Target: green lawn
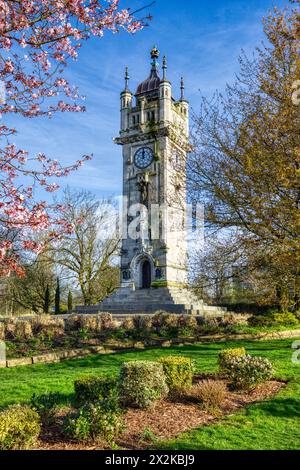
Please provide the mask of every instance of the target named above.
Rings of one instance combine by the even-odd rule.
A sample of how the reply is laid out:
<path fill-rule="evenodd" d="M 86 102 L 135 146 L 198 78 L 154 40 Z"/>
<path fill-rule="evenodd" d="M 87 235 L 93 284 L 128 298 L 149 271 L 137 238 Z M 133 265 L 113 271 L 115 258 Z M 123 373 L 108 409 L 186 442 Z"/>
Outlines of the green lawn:
<path fill-rule="evenodd" d="M 196 360 L 197 371 L 215 371 L 217 367 L 217 355 L 219 350 L 228 347 L 245 346 L 250 354 L 263 356 L 269 358 L 275 366 L 277 377 L 290 380 L 288 386 L 276 397 L 269 401 L 249 406 L 241 412 L 223 419 L 217 424 L 199 428 L 188 433 L 183 434 L 173 441 L 163 444 L 163 448 L 192 450 L 201 449 L 300 449 L 300 364 L 296 365 L 291 362 L 292 351 L 291 346 L 293 340 L 273 340 L 273 341 L 209 344 L 175 347 L 168 349 L 155 349 L 137 352 L 127 352 L 102 356 L 92 356 L 88 358 L 47 365 L 36 365 L 11 369 L 0 369 L 0 406 L 5 406 L 9 404 L 28 400 L 33 393 L 39 393 L 49 391 L 59 391 L 62 395 L 62 401 L 72 397 L 73 387 L 73 381 L 81 375 L 106 373 L 117 375 L 121 362 L 136 359 L 143 359 L 154 360 L 163 355 L 176 354 L 189 356 Z"/>

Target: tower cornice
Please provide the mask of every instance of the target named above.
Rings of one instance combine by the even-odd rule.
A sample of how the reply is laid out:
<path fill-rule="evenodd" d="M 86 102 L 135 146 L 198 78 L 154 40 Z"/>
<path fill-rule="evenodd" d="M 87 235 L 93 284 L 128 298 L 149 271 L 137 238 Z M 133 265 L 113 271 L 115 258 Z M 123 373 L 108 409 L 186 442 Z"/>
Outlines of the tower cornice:
<path fill-rule="evenodd" d="M 117 145 L 122 145 L 131 144 L 144 141 L 162 137 L 167 137 L 173 142 L 181 147 L 184 151 L 189 152 L 191 151 L 191 145 L 188 140 L 183 137 L 181 132 L 176 132 L 171 125 L 157 129 L 154 136 L 152 131 L 146 132 L 129 135 L 120 136 L 115 138 L 114 141 Z"/>

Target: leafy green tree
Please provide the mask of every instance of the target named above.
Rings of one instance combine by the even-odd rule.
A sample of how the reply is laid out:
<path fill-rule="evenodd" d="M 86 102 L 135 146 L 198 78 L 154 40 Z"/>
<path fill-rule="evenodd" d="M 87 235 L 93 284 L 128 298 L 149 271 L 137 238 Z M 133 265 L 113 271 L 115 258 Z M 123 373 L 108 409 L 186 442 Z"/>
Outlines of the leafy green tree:
<path fill-rule="evenodd" d="M 5 291 L 6 292 L 7 300 L 9 300 L 17 307 L 21 308 L 21 311 L 26 311 L 33 312 L 38 314 L 47 313 L 47 302 L 49 307 L 54 300 L 55 282 L 55 276 L 52 262 L 46 261 L 43 255 L 39 255 L 36 260 L 22 264 L 22 268 L 24 272 L 24 276 L 20 277 L 15 274 L 13 274 L 7 279 Z M 46 296 L 48 296 L 48 300 L 46 303 Z M 47 292 L 47 286 L 48 288 L 48 295 Z"/>
<path fill-rule="evenodd" d="M 282 295 L 281 284 L 286 292 L 290 292 L 291 307 L 299 308 L 300 304 L 300 157 L 300 107 L 295 98 L 300 76 L 299 43 L 299 11 L 287 8 L 283 12 L 277 9 L 264 20 L 265 43 L 257 50 L 257 54 L 249 59 L 244 53 L 240 58 L 240 71 L 235 83 L 228 85 L 224 93 L 217 93 L 213 99 L 203 99 L 200 116 L 195 117 L 193 141 L 194 151 L 188 162 L 188 172 L 190 196 L 193 201 L 205 202 L 206 209 L 205 220 L 212 234 L 219 230 L 226 234 L 233 230 L 237 235 L 237 245 L 251 266 L 264 266 L 265 277 L 272 281 L 273 290 L 279 293 L 278 302 L 286 307 L 286 295 Z"/>

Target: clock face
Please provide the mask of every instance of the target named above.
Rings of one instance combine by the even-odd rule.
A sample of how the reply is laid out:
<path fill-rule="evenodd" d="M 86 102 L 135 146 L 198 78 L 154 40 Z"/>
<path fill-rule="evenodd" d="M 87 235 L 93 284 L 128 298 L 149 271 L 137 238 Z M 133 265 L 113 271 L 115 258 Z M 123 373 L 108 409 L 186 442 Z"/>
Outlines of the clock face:
<path fill-rule="evenodd" d="M 154 157 L 153 151 L 149 148 L 147 147 L 143 147 L 138 150 L 135 154 L 134 158 L 134 162 L 137 167 L 141 169 L 147 168 L 152 162 Z"/>

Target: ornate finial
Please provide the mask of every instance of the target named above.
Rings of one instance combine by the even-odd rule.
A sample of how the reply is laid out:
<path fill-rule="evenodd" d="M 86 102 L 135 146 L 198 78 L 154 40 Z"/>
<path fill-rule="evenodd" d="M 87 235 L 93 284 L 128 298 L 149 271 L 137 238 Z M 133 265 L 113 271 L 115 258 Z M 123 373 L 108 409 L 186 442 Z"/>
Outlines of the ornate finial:
<path fill-rule="evenodd" d="M 181 87 L 180 85 L 181 91 L 181 101 L 185 100 L 184 93 L 185 88 L 184 84 L 184 80 L 182 76 L 181 81 Z"/>
<path fill-rule="evenodd" d="M 157 59 L 159 58 L 160 52 L 157 47 L 158 46 L 154 45 L 152 50 L 151 51 L 151 58 L 153 59 Z"/>
<path fill-rule="evenodd" d="M 167 65 L 167 60 L 165 55 L 163 58 L 163 81 L 166 81 L 166 77 Z"/>
<path fill-rule="evenodd" d="M 128 91 L 128 87 L 129 79 L 130 78 L 129 75 L 128 68 L 126 65 L 125 74 L 125 91 Z"/>

